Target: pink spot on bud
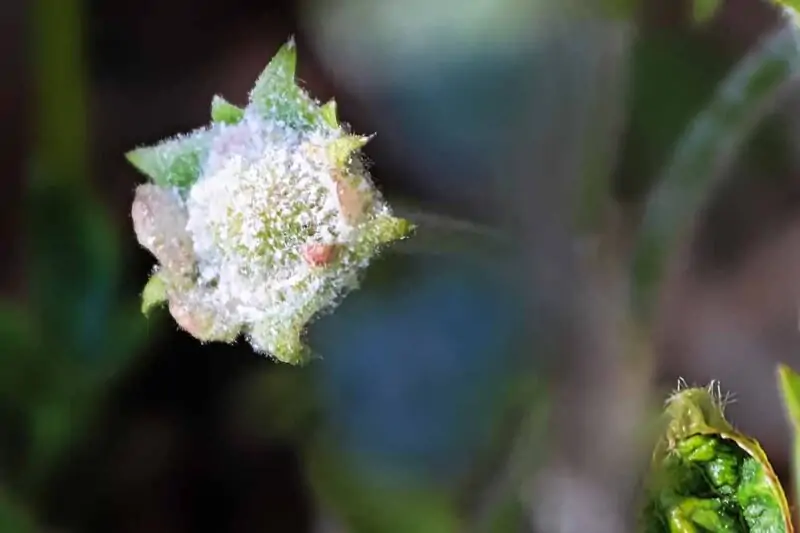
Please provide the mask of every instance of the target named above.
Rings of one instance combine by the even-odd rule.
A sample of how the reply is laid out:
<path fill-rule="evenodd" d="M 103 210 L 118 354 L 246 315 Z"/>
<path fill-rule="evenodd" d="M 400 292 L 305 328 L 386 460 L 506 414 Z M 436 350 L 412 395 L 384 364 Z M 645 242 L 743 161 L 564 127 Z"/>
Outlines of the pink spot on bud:
<path fill-rule="evenodd" d="M 330 244 L 325 244 L 315 243 L 313 244 L 308 244 L 303 246 L 302 251 L 302 255 L 307 263 L 313 266 L 324 266 L 332 262 L 336 251 L 336 245 Z"/>

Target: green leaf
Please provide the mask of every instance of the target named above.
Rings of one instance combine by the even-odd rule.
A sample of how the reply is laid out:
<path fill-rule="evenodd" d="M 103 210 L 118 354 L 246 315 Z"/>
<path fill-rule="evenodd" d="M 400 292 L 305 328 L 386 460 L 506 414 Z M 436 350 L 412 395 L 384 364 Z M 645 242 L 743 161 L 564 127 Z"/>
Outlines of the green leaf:
<path fill-rule="evenodd" d="M 771 0 L 773 3 L 785 8 L 786 9 L 795 12 L 795 14 L 800 11 L 800 0 Z"/>
<path fill-rule="evenodd" d="M 326 447 L 320 446 L 314 450 L 308 460 L 311 482 L 320 499 L 343 523 L 347 531 L 356 531 L 362 533 L 435 533 L 464 531 L 455 504 L 444 490 L 409 480 L 388 479 L 375 472 L 360 469 L 343 458 L 340 453 L 334 454 Z"/>
<path fill-rule="evenodd" d="M 48 362 L 41 358 L 37 352 L 37 341 L 40 333 L 35 322 L 28 311 L 21 308 L 19 304 L 9 301 L 0 301 L 0 396 L 21 403 L 30 403 L 37 393 L 35 383 L 41 382 L 43 375 L 47 372 L 41 367 Z"/>
<path fill-rule="evenodd" d="M 116 232 L 104 209 L 81 191 L 64 186 L 31 193 L 28 198 L 26 224 L 30 253 L 28 272 L 31 280 L 30 309 L 35 319 L 47 333 L 41 341 L 49 358 L 65 357 L 72 358 L 111 357 L 111 354 L 98 353 L 98 347 L 105 345 L 107 318 L 112 315 L 118 301 L 118 291 L 123 267 Z"/>
<path fill-rule="evenodd" d="M 20 305 L 10 301 L 0 300 L 0 345 L 3 349 L 0 353 L 3 356 L 10 355 L 16 352 L 18 355 L 26 352 L 33 348 L 36 329 L 27 310 L 22 308 Z M 0 361 L 4 361 L 5 357 L 0 357 Z"/>
<path fill-rule="evenodd" d="M 716 15 L 722 3 L 722 0 L 694 0 L 692 4 L 692 18 L 695 23 L 701 24 L 709 21 Z"/>
<path fill-rule="evenodd" d="M 637 240 L 633 266 L 635 280 L 634 301 L 640 313 L 647 315 L 654 300 L 654 294 L 666 267 L 667 258 L 676 247 L 678 239 L 717 188 L 725 167 L 739 148 L 769 111 L 777 93 L 800 71 L 800 51 L 798 47 L 798 33 L 794 27 L 785 29 L 764 40 L 759 47 L 740 62 L 721 84 L 707 106 L 694 120 L 678 143 L 676 151 L 660 176 L 648 200 Z"/>
<path fill-rule="evenodd" d="M 789 421 L 798 436 L 800 433 L 800 376 L 786 365 L 781 364 L 778 368 L 779 385 L 784 405 L 786 408 Z"/>
<path fill-rule="evenodd" d="M 212 100 L 211 107 L 211 116 L 213 121 L 233 125 L 241 121 L 244 115 L 244 110 L 228 102 L 219 95 L 215 95 Z"/>
<path fill-rule="evenodd" d="M 687 388 L 676 392 L 668 400 L 664 415 L 665 430 L 655 449 L 647 491 L 647 501 L 642 516 L 643 531 L 678 533 L 705 531 L 716 533 L 747 531 L 754 533 L 793 533 L 789 507 L 779 481 L 763 450 L 755 440 L 735 430 L 723 415 L 724 402 L 716 388 Z"/>
<path fill-rule="evenodd" d="M 127 153 L 126 158 L 139 170 L 159 186 L 185 188 L 191 186 L 200 176 L 201 168 L 209 149 L 209 135 L 207 130 L 198 130 L 188 135 L 175 137 L 152 146 L 139 148 Z"/>
<path fill-rule="evenodd" d="M 6 489 L 0 487 L 0 531 L 18 533 L 34 533 L 37 529 L 32 514 L 17 501 L 12 496 Z"/>
<path fill-rule="evenodd" d="M 231 422 L 240 430 L 246 432 L 248 438 L 269 442 L 277 440 L 300 443 L 312 433 L 318 418 L 315 383 L 312 378 L 312 374 L 287 365 L 268 365 L 244 374 L 231 389 Z M 274 409 L 278 405 L 282 405 L 281 409 Z"/>
<path fill-rule="evenodd" d="M 792 428 L 793 449 L 792 458 L 792 475 L 795 488 L 796 497 L 800 498 L 800 376 L 786 365 L 779 365 L 778 370 L 778 377 L 779 387 L 788 420 Z"/>

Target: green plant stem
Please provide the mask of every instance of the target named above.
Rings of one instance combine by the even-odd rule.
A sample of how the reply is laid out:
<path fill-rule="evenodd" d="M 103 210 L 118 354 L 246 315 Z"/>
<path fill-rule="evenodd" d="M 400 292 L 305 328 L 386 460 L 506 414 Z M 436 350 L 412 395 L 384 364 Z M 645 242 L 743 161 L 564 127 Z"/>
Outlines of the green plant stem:
<path fill-rule="evenodd" d="M 56 339 L 48 356 L 48 368 L 37 370 L 41 372 L 54 371 L 55 364 L 68 350 L 68 338 L 62 338 L 56 324 L 52 322 L 47 291 L 40 290 L 48 284 L 41 280 L 53 279 L 54 266 L 51 261 L 56 247 L 44 237 L 58 233 L 51 222 L 55 207 L 62 225 L 59 229 L 69 228 L 64 235 L 79 242 L 91 239 L 85 225 L 73 233 L 74 213 L 87 214 L 98 207 L 90 195 L 88 176 L 88 111 L 86 97 L 82 39 L 84 2 L 80 0 L 34 0 L 31 11 L 32 59 L 35 82 L 36 140 L 27 184 L 28 191 L 25 226 L 30 244 L 28 269 L 32 280 L 30 300 L 40 328 L 48 327 L 49 339 Z M 24 492 L 34 494 L 52 460 L 69 442 L 67 429 L 74 422 L 69 409 L 54 418 L 46 400 L 36 399 L 27 405 L 32 434 L 30 466 L 25 473 Z M 83 250 L 69 247 L 63 257 L 78 257 Z M 79 284 L 62 271 L 55 276 L 64 276 L 63 284 Z M 82 385 L 72 384 L 77 390 Z"/>
<path fill-rule="evenodd" d="M 411 204 L 411 202 L 392 198 L 390 202 L 397 216 L 411 221 L 416 227 L 415 235 L 411 238 L 395 244 L 391 249 L 401 253 L 430 255 L 467 254 L 494 262 L 507 257 L 514 251 L 512 237 L 495 228 L 470 221 L 426 211 Z"/>
<path fill-rule="evenodd" d="M 84 85 L 84 68 L 82 56 L 82 34 L 83 2 L 79 0 L 35 0 L 32 11 L 33 61 L 36 83 L 36 142 L 35 159 L 38 169 L 31 178 L 30 186 L 37 187 L 46 186 L 65 181 L 84 182 L 87 171 L 87 109 Z"/>

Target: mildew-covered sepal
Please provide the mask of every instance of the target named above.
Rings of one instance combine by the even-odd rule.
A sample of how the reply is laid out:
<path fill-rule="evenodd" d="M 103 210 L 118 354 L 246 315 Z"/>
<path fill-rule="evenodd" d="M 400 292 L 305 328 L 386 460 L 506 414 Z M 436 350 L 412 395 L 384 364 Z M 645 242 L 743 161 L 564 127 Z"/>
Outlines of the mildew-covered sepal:
<path fill-rule="evenodd" d="M 211 135 L 208 130 L 198 130 L 189 134 L 177 136 L 150 147 L 143 147 L 132 150 L 125 155 L 128 161 L 159 186 L 166 187 L 186 188 L 191 186 L 198 178 L 202 170 L 202 165 L 209 152 Z"/>
<path fill-rule="evenodd" d="M 302 340 L 305 326 L 313 317 L 330 308 L 358 284 L 359 274 L 383 246 L 410 235 L 414 227 L 407 221 L 394 217 L 367 173 L 359 152 L 371 137 L 352 134 L 339 123 L 334 100 L 321 106 L 295 83 L 296 49 L 292 40 L 281 48 L 258 79 L 245 108 L 240 108 L 215 95 L 211 105 L 212 122 L 207 128 L 129 153 L 128 158 L 153 182 L 138 186 L 131 213 L 137 239 L 159 262 L 143 293 L 142 312 L 165 303 L 177 324 L 199 340 L 231 342 L 242 333 L 255 349 L 292 364 L 307 361 L 311 353 Z"/>
<path fill-rule="evenodd" d="M 231 125 L 239 123 L 244 117 L 244 110 L 230 103 L 220 96 L 219 95 L 215 95 L 212 100 L 211 109 L 211 115 L 212 121 Z"/>
<path fill-rule="evenodd" d="M 297 52 L 294 40 L 290 39 L 286 44 L 282 46 L 259 77 L 249 95 L 249 107 L 255 110 L 264 117 L 282 122 L 294 128 L 301 129 L 307 129 L 316 127 L 323 123 L 328 124 L 329 111 L 325 111 L 295 82 L 295 77 L 297 58 Z"/>
<path fill-rule="evenodd" d="M 664 414 L 665 430 L 657 445 L 653 456 L 645 507 L 642 517 L 643 530 L 649 533 L 789 533 L 793 531 L 785 494 L 763 450 L 756 441 L 736 431 L 724 417 L 722 398 L 713 386 L 708 388 L 685 388 L 674 393 L 668 400 Z"/>

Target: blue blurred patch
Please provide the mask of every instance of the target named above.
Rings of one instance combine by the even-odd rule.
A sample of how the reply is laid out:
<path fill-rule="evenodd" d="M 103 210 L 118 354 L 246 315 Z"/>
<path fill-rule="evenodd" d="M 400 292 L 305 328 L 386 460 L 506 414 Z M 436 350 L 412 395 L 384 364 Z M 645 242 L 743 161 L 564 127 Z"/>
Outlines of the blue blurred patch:
<path fill-rule="evenodd" d="M 362 288 L 348 296 L 335 313 L 318 321 L 312 329 L 311 343 L 325 359 L 314 364 L 321 384 L 321 398 L 327 422 L 336 445 L 362 467 L 445 480 L 464 472 L 481 446 L 487 442 L 498 403 L 514 368 L 514 339 L 520 332 L 523 306 L 510 287 L 478 265 L 459 257 L 419 257 L 391 256 L 371 268 Z"/>

